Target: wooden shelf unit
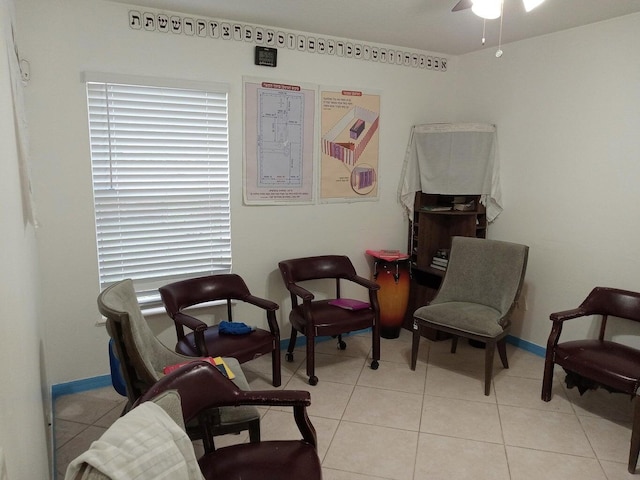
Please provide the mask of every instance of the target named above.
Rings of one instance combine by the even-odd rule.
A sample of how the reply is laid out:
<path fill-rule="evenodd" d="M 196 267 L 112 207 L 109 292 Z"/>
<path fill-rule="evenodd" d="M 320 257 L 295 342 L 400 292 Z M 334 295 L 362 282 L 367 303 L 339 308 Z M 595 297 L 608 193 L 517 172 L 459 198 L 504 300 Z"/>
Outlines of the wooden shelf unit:
<path fill-rule="evenodd" d="M 462 236 L 482 238 L 486 238 L 487 230 L 486 208 L 480 202 L 480 195 L 440 195 L 417 192 L 415 198 L 413 219 L 410 223 L 408 241 L 408 252 L 410 256 L 411 280 L 410 297 L 404 324 L 405 328 L 412 329 L 412 314 L 416 309 L 432 300 L 438 289 L 445 272 L 431 267 L 432 260 L 438 249 L 450 249 L 452 236 Z M 456 203 L 465 203 L 474 202 L 475 209 L 467 211 L 449 210 L 442 211 L 426 210 L 430 207 L 453 207 L 454 196 Z M 431 338 L 428 333 L 426 337 L 435 340 L 440 338 Z"/>

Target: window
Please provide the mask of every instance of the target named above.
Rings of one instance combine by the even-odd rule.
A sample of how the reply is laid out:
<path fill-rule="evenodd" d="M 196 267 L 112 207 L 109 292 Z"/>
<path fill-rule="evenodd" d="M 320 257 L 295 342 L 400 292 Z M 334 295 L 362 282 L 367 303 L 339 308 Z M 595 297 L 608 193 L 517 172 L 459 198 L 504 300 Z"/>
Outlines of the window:
<path fill-rule="evenodd" d="M 90 81 L 88 74 L 87 85 L 93 186 L 100 288 L 128 277 L 133 279 L 141 306 L 151 307 L 159 304 L 158 286 L 192 276 L 231 272 L 227 90 L 184 88 Z"/>

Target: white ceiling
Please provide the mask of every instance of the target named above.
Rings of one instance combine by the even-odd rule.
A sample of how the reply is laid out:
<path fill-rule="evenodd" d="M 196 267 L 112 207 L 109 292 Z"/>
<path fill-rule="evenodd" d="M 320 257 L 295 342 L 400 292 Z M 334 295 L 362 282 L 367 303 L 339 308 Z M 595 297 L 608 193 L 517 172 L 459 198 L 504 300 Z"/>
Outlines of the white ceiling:
<path fill-rule="evenodd" d="M 495 47 L 498 43 L 500 20 L 486 21 L 486 45 L 481 44 L 483 21 L 469 10 L 450 12 L 458 0 L 111 0 L 122 3 L 133 4 L 166 12 L 177 12 L 190 15 L 300 31 L 340 38 L 405 47 L 450 55 L 459 55 L 489 47 Z M 532 12 L 525 13 L 521 0 L 504 0 L 502 44 L 597 22 L 640 11 L 640 0 L 548 0 Z"/>

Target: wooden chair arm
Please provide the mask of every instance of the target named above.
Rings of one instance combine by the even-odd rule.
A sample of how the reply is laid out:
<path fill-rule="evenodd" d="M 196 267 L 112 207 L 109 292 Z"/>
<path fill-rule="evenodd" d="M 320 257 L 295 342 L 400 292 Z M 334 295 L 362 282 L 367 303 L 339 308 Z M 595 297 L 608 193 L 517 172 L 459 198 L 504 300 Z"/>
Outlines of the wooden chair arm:
<path fill-rule="evenodd" d="M 209 326 L 206 323 L 194 317 L 181 312 L 178 312 L 174 315 L 173 320 L 181 325 L 183 325 L 190 329 L 194 332 L 194 341 L 199 355 L 204 357 L 209 356 L 209 353 L 206 345 L 205 336 L 205 332 Z"/>
<path fill-rule="evenodd" d="M 557 312 L 550 314 L 550 319 L 554 322 L 564 322 L 564 321 L 589 315 L 587 311 L 582 308 L 578 307 L 578 308 Z"/>
<path fill-rule="evenodd" d="M 287 284 L 287 287 L 291 294 L 300 297 L 304 301 L 312 301 L 315 297 L 311 292 L 295 283 Z"/>
<path fill-rule="evenodd" d="M 202 412 L 214 407 L 250 405 L 261 406 L 290 406 L 294 408 L 294 416 L 301 434 L 306 441 L 316 446 L 316 435 L 305 408 L 310 405 L 310 393 L 306 391 L 288 390 L 244 391 L 239 389 L 232 381 L 227 378 L 214 366 L 207 362 L 201 361 L 195 361 L 182 366 L 159 380 L 137 401 L 136 405 L 151 400 L 158 395 L 169 390 L 177 390 L 181 398 L 182 410 L 185 423 L 195 418 Z"/>
<path fill-rule="evenodd" d="M 186 314 L 182 312 L 178 312 L 174 315 L 173 320 L 181 324 L 195 332 L 204 331 L 208 327 L 206 323 L 193 316 Z"/>
<path fill-rule="evenodd" d="M 279 305 L 272 301 L 265 299 L 252 295 L 247 295 L 240 300 L 256 306 L 265 310 L 275 311 L 279 309 Z"/>
<path fill-rule="evenodd" d="M 379 284 L 373 281 L 357 275 L 352 276 L 346 277 L 346 279 L 362 286 L 370 290 L 379 290 L 380 288 Z"/>

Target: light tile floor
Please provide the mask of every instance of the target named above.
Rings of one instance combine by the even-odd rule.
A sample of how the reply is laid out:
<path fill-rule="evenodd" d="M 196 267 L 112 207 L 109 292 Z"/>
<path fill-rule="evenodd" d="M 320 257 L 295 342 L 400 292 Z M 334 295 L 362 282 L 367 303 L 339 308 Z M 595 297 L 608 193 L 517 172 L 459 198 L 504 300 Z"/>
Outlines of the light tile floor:
<path fill-rule="evenodd" d="M 312 402 L 309 413 L 318 435 L 320 456 L 325 480 L 410 479 L 611 480 L 636 478 L 626 472 L 630 432 L 631 404 L 629 397 L 600 390 L 580 396 L 577 391 L 564 389 L 562 372 L 556 371 L 552 401 L 545 403 L 539 399 L 544 359 L 508 345 L 510 369 L 505 370 L 496 358 L 491 396 L 483 395 L 483 352 L 461 341 L 456 354 L 449 353 L 450 341 L 432 342 L 422 338 L 416 371 L 410 371 L 411 333 L 403 330 L 399 339 L 382 339 L 380 368 L 374 371 L 369 368 L 370 335 L 360 334 L 347 338 L 348 349 L 340 352 L 333 341 L 320 343 L 316 348 L 318 385 L 311 387 L 306 380 L 303 349 L 296 349 L 294 363 L 283 362 L 283 388 L 310 390 Z M 58 479 L 62 479 L 68 462 L 90 446 L 121 413 L 125 401 L 110 387 L 58 398 L 55 407 L 55 436 Z M 262 439 L 296 438 L 298 434 L 290 410 L 275 407 L 262 410 Z M 253 390 L 271 388 L 269 357 L 243 364 L 243 369 Z M 217 446 L 249 440 L 245 434 L 217 439 Z"/>

